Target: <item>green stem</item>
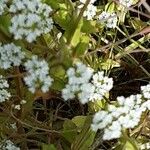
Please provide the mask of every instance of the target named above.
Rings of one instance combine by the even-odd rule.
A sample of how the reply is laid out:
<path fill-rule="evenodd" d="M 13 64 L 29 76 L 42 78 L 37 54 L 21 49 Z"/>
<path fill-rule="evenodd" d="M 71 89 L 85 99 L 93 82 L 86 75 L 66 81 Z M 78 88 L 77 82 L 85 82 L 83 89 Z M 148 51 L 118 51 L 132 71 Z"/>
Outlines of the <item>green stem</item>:
<path fill-rule="evenodd" d="M 72 39 L 77 27 L 78 27 L 80 21 L 83 16 L 83 14 L 87 7 L 90 2 L 90 0 L 87 0 L 85 4 L 81 10 L 76 20 L 71 33 L 69 37 L 68 38 L 67 44 L 70 46 Z"/>

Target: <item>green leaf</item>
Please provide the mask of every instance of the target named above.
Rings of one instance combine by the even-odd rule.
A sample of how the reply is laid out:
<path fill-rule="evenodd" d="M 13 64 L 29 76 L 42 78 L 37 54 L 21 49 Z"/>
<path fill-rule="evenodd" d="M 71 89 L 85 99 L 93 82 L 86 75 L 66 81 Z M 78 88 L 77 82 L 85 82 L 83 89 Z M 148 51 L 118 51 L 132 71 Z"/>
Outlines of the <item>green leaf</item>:
<path fill-rule="evenodd" d="M 59 4 L 62 3 L 62 0 L 46 0 L 44 1 L 54 9 L 59 9 Z"/>
<path fill-rule="evenodd" d="M 114 12 L 116 7 L 116 3 L 114 2 L 109 2 L 111 3 L 107 3 L 105 7 L 105 11 L 107 11 L 111 13 L 112 12 Z"/>
<path fill-rule="evenodd" d="M 80 41 L 76 47 L 75 50 L 75 56 L 80 56 L 84 54 L 84 53 L 87 49 L 89 44 L 89 40 L 90 40 L 89 36 L 84 35 L 84 36 L 81 37 Z"/>
<path fill-rule="evenodd" d="M 8 15 L 6 16 L 0 16 L 0 29 L 6 36 L 10 37 L 9 28 L 11 24 L 10 19 L 11 21 L 11 17 Z"/>
<path fill-rule="evenodd" d="M 53 77 L 55 78 L 53 83 L 52 84 L 51 89 L 60 91 L 61 90 L 65 87 L 65 84 L 61 79 Z"/>
<path fill-rule="evenodd" d="M 72 21 L 69 14 L 69 10 L 66 4 L 62 3 L 63 4 L 59 4 L 59 10 L 55 13 L 54 18 L 55 22 L 59 24 L 63 29 L 68 30 L 68 26 L 70 25 L 70 21 L 71 23 Z"/>
<path fill-rule="evenodd" d="M 69 142 L 72 143 L 77 135 L 77 128 L 75 124 L 70 120 L 66 120 L 63 125 L 63 130 L 62 134 L 65 139 Z"/>
<path fill-rule="evenodd" d="M 83 21 L 83 25 L 81 29 L 82 32 L 84 33 L 88 33 L 88 34 L 96 32 L 96 21 L 92 21 L 86 20 L 84 19 Z"/>
<path fill-rule="evenodd" d="M 92 112 L 93 113 L 98 111 L 105 107 L 105 102 L 106 102 L 103 98 L 102 100 L 98 100 L 93 102 L 89 102 L 88 104 L 89 108 L 88 106 L 89 112 Z"/>
<path fill-rule="evenodd" d="M 91 127 L 92 118 L 93 117 L 89 116 L 88 117 L 87 116 L 83 127 L 81 132 L 76 138 L 73 142 L 71 146 L 71 150 L 88 150 L 89 148 L 92 144 L 94 140 L 95 136 L 95 132 L 92 131 L 90 127 Z"/>
<path fill-rule="evenodd" d="M 139 150 L 138 147 L 138 146 L 135 139 L 132 138 L 128 136 L 127 131 L 128 130 L 124 130 L 123 132 L 122 130 L 122 136 L 119 141 L 120 142 L 119 145 L 114 149 L 117 150 L 121 150 L 119 149 L 124 150 Z"/>
<path fill-rule="evenodd" d="M 71 23 L 70 24 L 68 27 L 68 29 L 65 34 L 65 36 L 68 42 L 69 40 L 70 42 L 70 44 L 74 47 L 76 47 L 79 42 L 80 42 L 80 38 L 82 35 L 81 34 L 81 30 L 83 23 L 83 19 L 81 19 L 76 29 L 75 28 L 75 24 L 74 21 Z M 75 30 L 74 32 L 74 28 Z"/>
<path fill-rule="evenodd" d="M 85 122 L 87 116 L 77 116 L 73 118 L 72 121 L 77 127 L 82 128 Z"/>
<path fill-rule="evenodd" d="M 126 141 L 125 143 L 122 143 L 118 145 L 115 149 L 116 150 L 138 150 L 137 144 L 136 146 L 135 143 L 131 143 L 130 141 Z"/>
<path fill-rule="evenodd" d="M 50 69 L 51 73 L 52 74 L 56 77 L 60 78 L 61 79 L 62 78 L 63 79 L 65 75 L 65 70 L 62 65 L 56 65 L 55 67 L 51 67 L 51 71 Z"/>
<path fill-rule="evenodd" d="M 46 145 L 48 144 L 43 144 L 42 146 L 42 150 L 57 150 L 55 146 L 52 144 Z"/>
<path fill-rule="evenodd" d="M 124 150 L 137 150 L 137 148 L 132 144 L 134 143 L 132 143 L 128 141 L 127 141 L 124 146 L 123 149 Z"/>

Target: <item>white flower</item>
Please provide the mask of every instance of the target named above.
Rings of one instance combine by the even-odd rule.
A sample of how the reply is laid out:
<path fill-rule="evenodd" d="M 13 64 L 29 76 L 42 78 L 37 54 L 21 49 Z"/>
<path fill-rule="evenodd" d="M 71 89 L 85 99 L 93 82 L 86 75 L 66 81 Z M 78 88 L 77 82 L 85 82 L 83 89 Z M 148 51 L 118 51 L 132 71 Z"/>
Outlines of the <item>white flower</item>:
<path fill-rule="evenodd" d="M 15 146 L 13 142 L 9 140 L 6 140 L 5 142 L 4 140 L 0 146 L 1 150 L 20 150 L 20 148 Z"/>
<path fill-rule="evenodd" d="M 125 6 L 126 7 L 130 7 L 133 3 L 133 1 L 131 0 L 119 0 L 119 2 L 120 4 Z"/>
<path fill-rule="evenodd" d="M 148 142 L 143 144 L 140 146 L 140 149 L 142 150 L 149 150 L 150 148 L 150 142 Z"/>
<path fill-rule="evenodd" d="M 35 41 L 36 37 L 37 37 L 43 34 L 50 32 L 53 27 L 52 25 L 53 23 L 51 16 L 50 18 L 49 16 L 52 11 L 51 7 L 46 4 L 43 3 L 39 0 L 21 0 L 23 1 L 18 0 L 14 0 L 10 7 L 9 11 L 12 13 L 14 13 L 14 15 L 11 20 L 12 26 L 11 24 L 10 31 L 13 35 L 14 34 L 15 39 L 21 39 L 25 38 L 28 42 L 32 42 Z"/>
<path fill-rule="evenodd" d="M 92 78 L 92 83 L 95 88 L 95 89 L 92 96 L 90 98 L 91 101 L 96 100 L 101 100 L 105 94 L 106 94 L 112 89 L 113 85 L 113 79 L 111 78 L 106 77 L 108 76 L 104 76 L 104 72 L 100 72 L 99 70 L 99 72 L 94 74 Z"/>
<path fill-rule="evenodd" d="M 81 91 L 78 95 L 79 99 L 82 104 L 88 103 L 88 102 L 93 95 L 95 88 L 91 83 L 84 83 L 86 84 L 82 84 L 80 88 Z"/>
<path fill-rule="evenodd" d="M 107 129 L 105 129 L 104 133 L 103 140 L 109 140 L 118 138 L 122 135 L 121 134 L 120 128 L 121 128 L 119 123 L 115 121 L 114 121 L 112 125 Z"/>
<path fill-rule="evenodd" d="M 108 110 L 106 111 L 101 111 L 97 112 L 94 116 L 92 125 L 91 126 L 94 131 L 98 130 L 99 129 L 104 129 L 104 133 L 103 138 L 104 140 L 108 140 L 118 138 L 122 135 L 121 134 L 122 129 L 127 128 L 125 129 L 132 128 L 136 127 L 140 121 L 140 118 L 143 112 L 144 110 L 145 112 L 145 108 L 141 106 L 146 102 L 143 102 L 142 99 L 142 95 L 138 94 L 136 95 L 132 95 L 126 98 L 122 97 L 119 97 L 117 98 L 118 106 L 109 105 Z"/>
<path fill-rule="evenodd" d="M 115 13 L 111 13 L 104 11 L 99 15 L 98 19 L 100 20 L 100 21 L 105 23 L 106 25 L 106 27 L 111 28 L 115 28 L 117 25 L 117 20 L 118 22 L 117 15 Z"/>
<path fill-rule="evenodd" d="M 31 60 L 28 60 L 25 64 L 25 66 L 27 71 L 27 75 L 28 76 L 24 77 L 24 80 L 26 84 L 29 88 L 29 90 L 33 93 L 34 93 L 36 89 L 41 88 L 41 89 L 43 92 L 47 92 L 49 89 L 49 88 L 52 84 L 53 79 L 48 75 L 49 73 L 49 68 L 47 62 L 44 60 L 38 60 L 38 57 L 37 56 L 33 56 Z"/>
<path fill-rule="evenodd" d="M 93 122 L 91 126 L 94 131 L 96 131 L 99 129 L 103 129 L 104 131 L 103 139 L 105 140 L 109 140 L 119 138 L 121 135 L 122 130 L 125 129 L 134 128 L 139 124 L 142 113 L 147 110 L 150 110 L 150 84 L 141 87 L 141 94 L 133 95 L 130 96 L 126 98 L 122 96 L 118 97 L 117 98 L 117 104 L 115 105 L 108 105 L 108 109 L 104 111 L 105 110 L 102 110 L 96 113 L 93 118 Z M 99 75 L 100 79 L 101 78 L 103 77 L 103 73 L 101 72 Z M 93 78 L 96 80 L 98 80 L 98 76 L 97 75 Z M 93 82 L 98 86 L 99 85 L 97 82 Z"/>
<path fill-rule="evenodd" d="M 1 16 L 4 12 L 6 7 L 7 7 L 6 2 L 7 4 L 8 0 L 0 0 L 0 14 Z"/>
<path fill-rule="evenodd" d="M 11 65 L 15 66 L 19 66 L 21 63 L 21 62 L 25 55 L 25 53 L 21 51 L 21 47 L 17 46 L 12 43 L 8 44 L 6 44 L 2 46 L 1 44 L 0 47 L 0 68 L 7 69 L 11 67 Z"/>
<path fill-rule="evenodd" d="M 112 78 L 108 78 L 107 76 L 104 76 L 104 72 L 100 72 L 96 73 L 93 75 L 94 70 L 91 68 L 81 63 L 76 63 L 76 64 L 75 68 L 72 68 L 72 67 L 67 70 L 68 82 L 68 83 L 64 89 L 62 91 L 62 97 L 66 100 L 75 98 L 75 96 L 78 96 L 79 100 L 82 104 L 88 103 L 90 101 L 99 100 L 103 99 L 103 96 L 109 92 L 112 88 L 113 86 L 113 82 Z"/>
<path fill-rule="evenodd" d="M 7 90 L 7 89 L 9 86 L 9 85 L 6 80 L 3 79 L 3 76 L 0 75 L 0 102 L 5 102 L 3 101 L 10 100 L 8 99 L 12 96 L 11 95 Z"/>
<path fill-rule="evenodd" d="M 92 20 L 95 15 L 96 15 L 97 7 L 93 5 L 96 0 L 91 0 L 88 5 L 86 9 L 83 14 L 83 17 L 87 17 L 87 20 Z M 86 1 L 87 0 L 80 0 L 81 3 L 82 4 L 77 7 L 80 9 L 82 9 Z"/>
<path fill-rule="evenodd" d="M 95 6 L 91 4 L 90 4 L 86 7 L 88 8 L 84 11 L 83 16 L 88 18 L 86 19 L 88 20 L 92 20 L 93 18 L 96 14 L 97 9 L 96 6 Z"/>
<path fill-rule="evenodd" d="M 93 69 L 81 63 L 76 63 L 75 66 L 75 68 L 72 68 L 72 67 L 67 70 L 68 82 L 68 83 L 64 89 L 62 91 L 62 96 L 64 99 L 65 100 L 71 99 L 75 98 L 75 95 L 78 95 L 79 99 L 82 104 L 84 104 L 89 101 L 88 100 L 91 94 L 91 92 L 93 88 L 91 84 L 89 82 L 93 74 Z"/>
<path fill-rule="evenodd" d="M 150 99 L 150 84 L 148 84 L 144 86 L 141 86 L 141 91 L 144 97 L 144 98 L 149 99 Z"/>

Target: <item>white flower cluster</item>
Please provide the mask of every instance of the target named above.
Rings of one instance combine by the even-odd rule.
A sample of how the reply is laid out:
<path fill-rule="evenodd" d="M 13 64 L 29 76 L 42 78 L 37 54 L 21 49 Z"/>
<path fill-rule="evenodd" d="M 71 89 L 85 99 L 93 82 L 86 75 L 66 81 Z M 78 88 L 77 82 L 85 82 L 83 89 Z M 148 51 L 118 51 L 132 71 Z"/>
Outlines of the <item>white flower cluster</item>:
<path fill-rule="evenodd" d="M 4 143 L 0 145 L 1 150 L 20 150 L 20 148 L 15 146 L 13 142 L 9 140 L 5 140 L 7 141 L 4 141 Z"/>
<path fill-rule="evenodd" d="M 89 83 L 89 81 L 91 78 L 93 74 L 93 69 L 89 68 L 91 67 L 85 67 L 87 66 L 81 63 L 76 63 L 76 68 L 69 68 L 67 71 L 68 80 L 68 84 L 66 86 L 62 91 L 62 96 L 64 99 L 65 100 L 71 99 L 75 98 L 75 94 L 79 94 L 81 99 L 81 103 L 86 103 L 87 99 L 85 97 L 84 101 L 81 97 L 82 94 L 79 92 L 84 89 L 82 88 L 86 89 L 88 94 L 87 93 L 86 97 L 89 97 L 91 86 Z"/>
<path fill-rule="evenodd" d="M 96 131 L 99 129 L 104 129 L 104 133 L 103 138 L 104 140 L 108 140 L 118 138 L 121 136 L 121 131 L 124 129 L 133 128 L 137 126 L 140 121 L 141 116 L 144 111 L 149 110 L 150 110 L 150 84 L 141 87 L 141 94 L 133 95 L 130 96 L 126 98 L 122 96 L 117 98 L 117 106 L 112 105 L 108 105 L 108 109 L 107 111 L 103 111 L 103 110 L 96 113 L 93 119 L 93 123 L 91 126 L 94 131 Z"/>
<path fill-rule="evenodd" d="M 76 65 L 76 69 L 74 68 L 69 68 L 67 72 L 68 79 L 68 83 L 64 89 L 62 91 L 62 97 L 66 100 L 75 98 L 75 95 L 77 95 L 81 103 L 84 104 L 88 102 L 88 101 L 101 100 L 106 93 L 110 91 L 110 90 L 113 86 L 113 83 L 112 78 L 105 77 L 103 72 L 100 72 L 93 74 L 94 70 L 91 68 L 81 63 L 77 63 Z"/>
<path fill-rule="evenodd" d="M 102 70 L 101 72 L 95 73 L 92 78 L 92 82 L 94 87 L 94 92 L 91 98 L 89 99 L 94 100 L 100 100 L 104 98 L 102 97 L 106 95 L 105 94 L 109 92 L 113 87 L 113 79 L 111 78 L 106 77 L 108 76 L 104 76 L 104 72 Z"/>
<path fill-rule="evenodd" d="M 11 44 L 6 44 L 2 46 L 0 43 L 0 68 L 7 69 L 11 67 L 11 65 L 15 66 L 19 66 L 20 65 L 22 60 L 25 56 L 25 53 L 21 51 L 21 47 L 14 45 L 16 44 L 10 43 Z"/>
<path fill-rule="evenodd" d="M 11 95 L 7 90 L 7 89 L 9 86 L 8 82 L 6 82 L 8 81 L 2 78 L 4 77 L 0 75 L 0 102 L 4 102 L 4 101 L 9 99 L 11 96 Z"/>
<path fill-rule="evenodd" d="M 129 6 L 133 5 L 133 1 L 131 0 L 119 0 L 119 3 L 124 6 L 127 7 L 131 7 Z"/>
<path fill-rule="evenodd" d="M 84 12 L 83 16 L 88 18 L 86 19 L 88 20 L 92 20 L 93 18 L 96 14 L 97 9 L 96 6 L 93 5 L 96 0 L 91 0 L 87 7 L 87 8 Z M 78 6 L 79 9 L 83 8 L 84 4 L 85 4 L 86 0 L 80 0 L 81 3 L 82 4 Z"/>
<path fill-rule="evenodd" d="M 142 99 L 142 95 L 138 94 L 140 95 L 132 95 L 129 97 L 125 98 L 122 96 L 123 97 L 118 97 L 117 100 L 119 106 L 117 107 L 113 105 L 109 105 L 107 111 L 100 111 L 96 113 L 93 119 L 92 129 L 95 131 L 99 129 L 104 129 L 104 133 L 103 138 L 105 140 L 109 140 L 117 138 L 119 138 L 121 135 L 122 128 L 123 129 L 133 128 L 138 125 L 141 116 L 143 111 L 145 111 L 146 108 L 144 104 L 143 106 Z"/>
<path fill-rule="evenodd" d="M 7 7 L 6 2 L 7 4 L 8 0 L 0 0 L 0 15 L 2 15 L 3 14 L 6 7 Z"/>
<path fill-rule="evenodd" d="M 144 98 L 146 99 L 150 99 L 150 84 L 145 85 L 147 86 L 141 86 L 141 91 L 143 95 Z"/>
<path fill-rule="evenodd" d="M 117 20 L 117 15 L 115 13 L 111 13 L 104 11 L 98 16 L 98 18 L 101 22 L 106 24 L 106 27 L 111 28 L 116 28 L 118 19 Z"/>
<path fill-rule="evenodd" d="M 150 148 L 150 142 L 148 142 L 143 144 L 140 146 L 140 149 L 142 150 L 149 150 Z"/>
<path fill-rule="evenodd" d="M 14 34 L 15 39 L 21 39 L 25 38 L 28 42 L 32 42 L 35 41 L 36 37 L 37 37 L 43 34 L 50 32 L 53 27 L 53 21 L 51 17 L 49 17 L 49 16 L 52 11 L 51 7 L 46 4 L 42 3 L 41 0 L 13 0 L 13 2 L 10 7 L 9 11 L 12 13 L 14 13 L 14 15 L 11 20 L 12 26 L 11 24 L 10 31 L 13 35 Z"/>
<path fill-rule="evenodd" d="M 33 93 L 34 93 L 36 89 L 41 88 L 41 89 L 43 92 L 47 92 L 49 89 L 49 88 L 52 84 L 53 79 L 48 75 L 49 73 L 49 68 L 47 62 L 44 60 L 38 60 L 38 57 L 37 56 L 33 56 L 31 60 L 29 60 L 25 63 L 25 67 L 27 71 L 27 75 L 28 76 L 24 77 L 24 80 L 26 84 L 29 88 L 29 90 Z"/>

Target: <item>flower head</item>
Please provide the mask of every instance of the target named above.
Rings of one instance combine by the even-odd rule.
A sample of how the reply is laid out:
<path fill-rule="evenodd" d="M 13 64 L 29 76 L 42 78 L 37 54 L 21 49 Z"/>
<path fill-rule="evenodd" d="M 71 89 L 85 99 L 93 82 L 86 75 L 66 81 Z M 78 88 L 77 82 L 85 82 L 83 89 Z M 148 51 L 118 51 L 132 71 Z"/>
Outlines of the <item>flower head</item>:
<path fill-rule="evenodd" d="M 94 131 L 96 131 L 99 129 L 104 129 L 104 133 L 103 138 L 105 140 L 109 140 L 117 138 L 119 138 L 123 129 L 133 128 L 139 124 L 142 113 L 147 109 L 147 107 L 148 101 L 144 102 L 142 99 L 142 95 L 140 94 L 136 94 L 138 95 L 132 95 L 126 98 L 122 96 L 117 98 L 118 106 L 110 105 L 108 106 L 108 110 L 104 111 L 100 111 L 95 114 L 93 119 L 93 123 L 91 126 Z M 150 102 L 149 103 L 150 105 Z"/>
<path fill-rule="evenodd" d="M 107 76 L 104 76 L 104 72 L 100 72 L 93 74 L 94 70 L 91 68 L 81 63 L 77 63 L 75 67 L 76 68 L 69 68 L 67 72 L 68 79 L 68 83 L 64 89 L 62 91 L 62 97 L 66 100 L 75 98 L 75 96 L 78 96 L 79 100 L 82 104 L 84 104 L 90 101 L 99 100 L 103 99 L 103 96 L 110 91 L 113 86 L 113 82 L 112 78 L 108 78 Z"/>
<path fill-rule="evenodd" d="M 41 36 L 39 35 L 45 34 L 51 31 L 53 22 L 51 17 L 49 17 L 49 16 L 52 11 L 51 7 L 46 4 L 43 3 L 39 0 L 21 0 L 23 1 L 18 0 L 14 0 L 10 7 L 9 11 L 12 13 L 14 13 L 14 15 L 11 20 L 12 26 L 11 24 L 10 31 L 13 35 L 14 34 L 15 39 L 22 39 L 24 38 L 29 42 L 35 41 L 36 37 Z"/>
<path fill-rule="evenodd" d="M 16 146 L 15 146 L 13 142 L 9 140 L 7 140 L 1 143 L 4 143 L 0 145 L 1 150 L 20 150 L 20 148 Z"/>
<path fill-rule="evenodd" d="M 22 60 L 25 56 L 25 53 L 21 51 L 21 47 L 19 46 L 14 45 L 16 44 L 11 43 L 10 44 L 0 45 L 0 67 L 4 69 L 7 69 L 11 67 L 11 65 L 15 66 L 19 66 L 21 64 Z"/>
<path fill-rule="evenodd" d="M 48 75 L 49 73 L 49 68 L 47 62 L 44 60 L 38 60 L 38 57 L 37 56 L 33 56 L 31 60 L 28 60 L 25 64 L 25 65 L 27 72 L 27 76 L 25 77 L 24 78 L 25 83 L 28 85 L 29 89 L 32 93 L 34 93 L 36 89 L 41 88 L 41 89 L 43 92 L 47 92 L 49 89 L 49 88 L 52 84 L 53 79 Z"/>
<path fill-rule="evenodd" d="M 115 13 L 111 13 L 104 11 L 99 15 L 98 19 L 102 22 L 106 24 L 106 27 L 111 28 L 115 28 L 117 25 L 117 20 L 118 22 L 117 15 Z"/>
<path fill-rule="evenodd" d="M 6 7 L 7 7 L 6 2 L 7 4 L 8 0 L 0 0 L 0 14 L 1 16 L 4 12 Z"/>
<path fill-rule="evenodd" d="M 65 100 L 72 99 L 74 98 L 76 94 L 79 96 L 81 103 L 83 103 L 83 104 L 87 102 L 89 97 L 90 89 L 86 88 L 90 86 L 91 89 L 91 86 L 89 85 L 89 81 L 91 78 L 93 74 L 93 69 L 81 63 L 76 63 L 76 64 L 75 68 L 69 68 L 67 71 L 68 80 L 68 84 L 66 86 L 62 91 L 62 96 Z M 86 96 L 85 98 L 85 93 L 82 92 L 84 91 L 86 92 Z"/>
<path fill-rule="evenodd" d="M 97 7 L 93 5 L 96 0 L 91 0 L 88 5 L 86 9 L 83 14 L 84 15 L 82 16 L 87 18 L 87 20 L 92 20 L 95 15 L 96 15 Z M 83 8 L 84 4 L 85 4 L 86 0 L 80 0 L 81 4 L 81 5 L 78 6 L 79 9 Z"/>
<path fill-rule="evenodd" d="M 133 1 L 131 0 L 119 0 L 119 3 L 124 6 L 127 7 L 131 7 L 129 6 L 133 5 Z"/>

